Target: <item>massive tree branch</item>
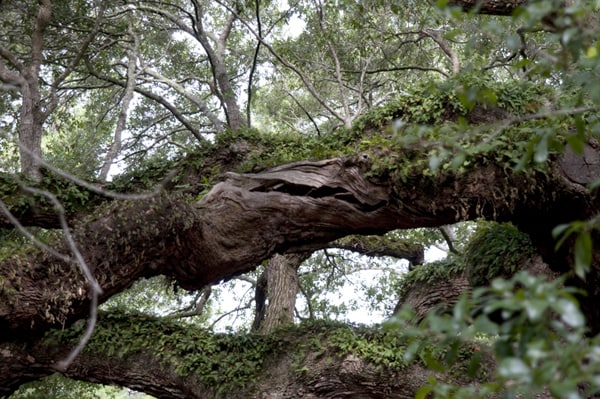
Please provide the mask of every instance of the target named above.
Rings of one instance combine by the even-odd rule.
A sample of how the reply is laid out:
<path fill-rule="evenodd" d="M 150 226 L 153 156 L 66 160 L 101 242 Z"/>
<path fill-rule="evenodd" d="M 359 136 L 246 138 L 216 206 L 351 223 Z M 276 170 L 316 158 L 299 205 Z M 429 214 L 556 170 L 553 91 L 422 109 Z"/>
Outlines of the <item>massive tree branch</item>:
<path fill-rule="evenodd" d="M 74 228 L 74 237 L 104 291 L 102 301 L 128 287 L 140 277 L 164 274 L 174 279 L 185 289 L 197 289 L 252 269 L 275 253 L 298 252 L 326 247 L 329 242 L 350 234 L 380 234 L 393 229 L 438 226 L 481 217 L 496 220 L 511 220 L 521 226 L 550 231 L 557 223 L 589 218 L 599 211 L 598 201 L 583 186 L 570 180 L 557 168 L 551 173 L 524 174 L 481 160 L 481 165 L 473 170 L 457 174 L 449 172 L 434 177 L 417 173 L 411 177 L 370 179 L 364 176 L 369 169 L 368 156 L 337 158 L 313 162 L 303 161 L 280 166 L 255 174 L 230 173 L 197 203 L 178 195 L 162 195 L 143 201 L 115 201 Z M 85 280 L 74 265 L 52 258 L 48 253 L 28 253 L 0 261 L 0 274 L 6 277 L 0 286 L 0 333 L 10 335 L 18 332 L 34 334 L 52 326 L 62 325 L 86 315 L 90 298 Z"/>

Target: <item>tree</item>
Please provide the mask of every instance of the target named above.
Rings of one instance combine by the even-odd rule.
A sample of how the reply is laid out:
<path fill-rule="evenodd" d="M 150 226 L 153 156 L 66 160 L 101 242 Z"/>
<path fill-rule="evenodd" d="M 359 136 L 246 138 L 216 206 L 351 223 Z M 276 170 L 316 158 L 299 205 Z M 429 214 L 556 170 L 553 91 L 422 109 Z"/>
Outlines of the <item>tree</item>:
<path fill-rule="evenodd" d="M 439 397 L 461 397 L 461 387 L 483 396 L 549 389 L 544 394 L 560 397 L 598 393 L 596 343 L 592 337 L 600 331 L 600 315 L 596 309 L 600 268 L 598 225 L 599 148 L 597 8 L 584 2 L 458 1 L 437 4 L 378 2 L 374 3 L 301 1 L 283 8 L 278 2 L 128 1 L 62 4 L 46 1 L 27 6 L 15 1 L 1 2 L 3 39 L 0 45 L 0 79 L 10 96 L 0 102 L 6 116 L 2 152 L 19 151 L 20 174 L 7 161 L 1 181 L 0 332 L 0 395 L 11 395 L 20 385 L 58 372 L 71 379 L 124 386 L 161 398 L 218 397 L 425 397 L 430 391 Z M 331 247 L 410 260 L 412 272 L 381 289 L 400 298 L 396 321 L 384 329 L 313 320 L 317 282 L 301 273 L 301 265 L 314 251 Z M 205 328 L 213 285 L 259 268 L 263 269 L 244 278 L 255 288 L 254 333 L 219 334 Z M 133 312 L 122 297 L 135 282 L 160 275 L 191 293 L 187 310 L 170 315 Z M 423 246 L 445 240 L 452 254 L 442 264 L 424 265 Z M 407 302 L 428 328 L 420 329 L 403 319 Z M 306 25 L 301 35 L 286 34 L 285 23 L 295 16 Z M 313 269 L 328 271 L 333 281 L 341 273 L 311 257 Z M 60 153 L 79 146 L 78 137 L 86 144 L 80 160 Z M 306 298 L 308 311 L 295 315 L 297 291 Z M 447 302 L 452 322 L 429 310 Z M 524 268 L 554 279 L 550 282 L 516 273 Z M 549 362 L 561 353 L 571 353 L 573 362 Z M 477 221 L 476 234 L 470 226 L 447 227 L 463 221 Z M 489 377 L 480 372 L 497 362 L 497 373 Z M 548 365 L 546 374 L 534 375 L 534 364 Z M 578 298 L 588 324 L 584 324 L 573 298 Z M 313 319 L 293 326 L 295 317 Z"/>

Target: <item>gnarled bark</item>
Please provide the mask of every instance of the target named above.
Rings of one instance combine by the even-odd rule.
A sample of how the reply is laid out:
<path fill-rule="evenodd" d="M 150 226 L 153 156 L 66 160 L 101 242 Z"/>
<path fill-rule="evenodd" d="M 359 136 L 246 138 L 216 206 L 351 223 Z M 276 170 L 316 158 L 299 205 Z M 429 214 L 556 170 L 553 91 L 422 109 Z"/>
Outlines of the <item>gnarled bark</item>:
<path fill-rule="evenodd" d="M 526 226 L 548 226 L 547 234 L 558 222 L 589 218 L 599 210 L 598 201 L 584 187 L 567 181 L 560 175 L 526 176 L 489 164 L 462 174 L 411 178 L 405 183 L 391 179 L 374 182 L 364 177 L 368 167 L 363 157 L 352 159 L 332 159 L 314 162 L 297 162 L 254 174 L 230 174 L 199 202 L 193 205 L 183 197 L 164 195 L 145 201 L 117 202 L 77 227 L 74 234 L 76 241 L 104 291 L 102 301 L 129 286 L 140 277 L 164 274 L 174 279 L 185 289 L 196 289 L 252 269 L 276 252 L 301 252 L 325 247 L 329 242 L 349 234 L 376 234 L 399 228 L 437 226 L 482 217 L 498 220 L 508 220 Z M 0 269 L 5 277 L 0 288 L 0 323 L 3 334 L 42 332 L 48 327 L 61 325 L 86 314 L 90 299 L 85 280 L 74 265 L 57 260 L 44 252 L 25 256 L 16 256 L 0 262 Z"/>

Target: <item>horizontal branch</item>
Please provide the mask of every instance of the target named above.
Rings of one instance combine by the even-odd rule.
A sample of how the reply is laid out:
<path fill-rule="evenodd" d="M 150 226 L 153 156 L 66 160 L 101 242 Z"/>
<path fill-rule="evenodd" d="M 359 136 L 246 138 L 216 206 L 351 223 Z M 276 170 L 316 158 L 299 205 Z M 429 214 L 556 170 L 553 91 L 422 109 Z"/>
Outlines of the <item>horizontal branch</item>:
<path fill-rule="evenodd" d="M 399 334 L 394 340 L 384 339 L 386 334 L 377 329 L 359 330 L 347 326 L 322 323 L 306 324 L 277 331 L 268 335 L 248 334 L 225 335 L 211 333 L 196 327 L 143 316 L 125 315 L 106 315 L 100 319 L 96 333 L 84 351 L 64 374 L 69 378 L 98 383 L 125 386 L 160 398 L 181 399 L 207 398 L 274 397 L 298 398 L 313 397 L 372 397 L 403 398 L 412 397 L 433 373 L 418 362 L 408 365 L 402 356 L 407 344 Z M 66 331 L 58 332 L 25 347 L 17 341 L 0 344 L 0 394 L 10 394 L 22 383 L 54 373 L 54 366 L 76 341 L 80 330 L 73 328 Z M 319 351 L 314 351 L 314 342 L 319 342 Z M 461 378 L 448 374 L 445 378 Z"/>
<path fill-rule="evenodd" d="M 449 0 L 448 5 L 457 6 L 466 11 L 473 11 L 482 14 L 505 16 L 510 15 L 514 12 L 517 7 L 527 4 L 530 0 Z"/>
<path fill-rule="evenodd" d="M 368 256 L 388 256 L 407 260 L 412 264 L 422 264 L 424 261 L 424 249 L 422 245 L 411 241 L 392 239 L 382 236 L 358 236 L 354 235 L 341 238 L 329 244 L 328 247 L 333 248 L 337 248 L 351 251 Z"/>
<path fill-rule="evenodd" d="M 545 230 L 549 238 L 551 229 L 558 223 L 590 217 L 599 207 L 581 185 L 570 183 L 555 167 L 557 175 L 515 173 L 500 165 L 480 159 L 479 166 L 461 173 L 448 172 L 435 176 L 428 176 L 418 172 L 406 177 L 368 178 L 365 173 L 370 171 L 370 157 L 362 156 L 290 163 L 253 174 L 230 173 L 198 202 L 177 194 L 163 194 L 140 201 L 113 201 L 75 226 L 73 237 L 104 291 L 101 301 L 128 287 L 138 278 L 163 274 L 175 280 L 185 289 L 197 289 L 251 270 L 275 253 L 310 251 L 326 247 L 330 242 L 350 234 L 380 234 L 396 229 L 439 226 L 472 219 L 511 220 L 520 225 Z M 85 316 L 91 298 L 84 278 L 72 264 L 54 258 L 46 253 L 30 251 L 0 261 L 0 275 L 5 276 L 0 289 L 0 334 L 35 334 L 49 327 L 63 325 Z M 70 254 L 69 248 L 58 246 L 59 252 Z"/>

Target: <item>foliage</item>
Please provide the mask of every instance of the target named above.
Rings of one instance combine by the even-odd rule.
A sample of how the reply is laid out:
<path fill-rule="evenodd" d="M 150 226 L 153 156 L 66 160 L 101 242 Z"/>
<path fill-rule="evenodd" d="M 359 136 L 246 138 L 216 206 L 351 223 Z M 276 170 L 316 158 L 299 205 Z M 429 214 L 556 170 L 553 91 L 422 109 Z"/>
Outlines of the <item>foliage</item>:
<path fill-rule="evenodd" d="M 95 384 L 66 379 L 58 374 L 55 374 L 44 379 L 26 384 L 20 387 L 18 391 L 11 395 L 11 399 L 124 399 L 132 396 L 122 389 L 117 387 L 101 386 Z M 141 399 L 148 398 L 148 396 L 139 394 L 134 397 Z"/>
<path fill-rule="evenodd" d="M 97 351 L 104 353 L 109 357 L 116 356 L 122 359 L 131 358 L 141 351 L 151 351 L 165 364 L 173 367 L 180 376 L 188 376 L 193 373 L 203 383 L 217 391 L 221 389 L 228 390 L 239 388 L 252 384 L 262 365 L 266 352 L 272 350 L 270 346 L 277 344 L 260 335 L 231 334 L 213 334 L 194 326 L 184 325 L 156 318 L 149 318 L 140 314 L 124 314 L 114 311 L 103 316 L 86 350 L 93 353 Z M 77 328 L 48 334 L 47 339 L 68 342 L 77 341 L 81 331 Z"/>
<path fill-rule="evenodd" d="M 547 388 L 555 398 L 582 398 L 600 392 L 600 385 L 597 376 L 600 371 L 600 342 L 597 337 L 587 339 L 585 321 L 574 295 L 577 291 L 564 285 L 564 279 L 549 281 L 540 276 L 533 276 L 525 272 L 519 272 L 509 280 L 495 279 L 490 286 L 476 289 L 471 296 L 464 295 L 454 308 L 451 314 L 428 314 L 423 324 L 412 328 L 407 328 L 404 319 L 410 319 L 410 310 L 404 309 L 398 319 L 385 326 L 392 330 L 401 329 L 403 334 L 416 337 L 417 343 L 409 345 L 409 353 L 418 353 L 424 335 L 430 337 L 428 341 L 447 351 L 447 359 L 452 362 L 460 358 L 458 348 L 468 343 L 478 346 L 488 346 L 493 353 L 497 366 L 487 378 L 479 384 L 455 386 L 433 378 L 417 392 L 416 398 L 425 398 L 429 393 L 435 398 L 484 398 L 496 393 L 506 397 L 533 397 Z M 468 370 L 476 372 L 489 366 L 475 358 Z M 429 367 L 437 368 L 435 363 Z"/>
<path fill-rule="evenodd" d="M 42 99 L 38 105 L 48 112 L 44 125 L 44 159 L 74 175 L 93 182 L 113 138 L 127 84 L 132 79 L 136 95 L 127 115 L 119 160 L 120 176 L 101 186 L 123 192 L 148 190 L 174 171 L 169 187 L 183 190 L 195 186 L 188 200 L 203 195 L 219 177 L 221 162 L 240 172 L 255 172 L 287 162 L 362 154 L 371 158 L 370 178 L 387 177 L 406 183 L 420 178 L 433 183 L 448 171 L 461 173 L 492 163 L 527 175 L 526 184 L 535 190 L 537 171 L 547 172 L 545 164 L 569 147 L 580 154 L 589 140 L 600 136 L 600 49 L 597 2 L 531 1 L 507 18 L 469 14 L 447 5 L 448 1 L 293 2 L 286 10 L 281 2 L 179 1 L 95 2 L 53 2 L 52 22 L 44 35 L 44 60 L 38 80 Z M 338 326 L 312 327 L 317 334 L 308 349 L 318 351 L 327 339 L 340 354 L 356 353 L 381 366 L 403 367 L 416 356 L 434 369 L 440 369 L 440 359 L 450 364 L 476 346 L 490 342 L 499 364 L 493 381 L 477 387 L 452 387 L 433 381 L 416 396 L 473 397 L 492 392 L 532 394 L 547 385 L 556 397 L 580 397 L 575 387 L 597 391 L 598 342 L 584 337 L 584 328 L 570 289 L 521 274 L 511 281 L 495 281 L 460 301 L 451 317 L 428 315 L 425 336 L 434 346 L 386 332 L 370 332 Z M 165 321 L 105 316 L 111 328 L 100 327 L 90 349 L 106 348 L 125 358 L 141 350 L 159 350 L 165 362 L 183 356 L 184 361 L 176 366 L 181 375 L 200 374 L 204 383 L 229 389 L 252 383 L 268 351 L 282 349 L 270 338 L 247 335 L 213 337 L 204 331 L 187 332 Z M 402 278 L 394 269 L 364 289 L 377 304 L 414 284 L 430 284 L 464 272 L 466 259 L 472 285 L 487 285 L 497 276 L 509 277 L 533 248 L 512 226 L 484 224 L 460 256 L 419 267 Z M 299 270 L 308 305 L 302 317 L 336 318 L 358 308 L 359 302 L 334 303 L 329 298 L 344 286 L 346 277 L 374 266 L 375 262 L 335 253 L 320 253 Z M 96 204 L 96 196 L 44 170 L 43 182 L 0 177 L 0 197 L 16 215 L 31 209 L 52 210 L 54 205 L 38 194 L 23 195 L 23 187 L 43 188 L 56 196 L 66 210 L 74 212 Z M 189 304 L 189 295 L 172 292 L 155 280 L 139 282 L 127 295 L 115 298 L 106 308 L 116 312 L 132 305 L 154 316 Z M 0 22 L 7 49 L 20 62 L 28 63 L 36 4 L 3 1 Z M 12 83 L 3 82 L 0 100 L 0 170 L 15 171 L 21 94 Z M 574 240 L 575 272 L 582 279 L 589 271 L 599 222 L 597 218 L 558 225 L 553 232 L 559 247 Z M 0 258 L 31 250 L 15 232 L 0 231 Z M 442 240 L 433 229 L 407 234 L 427 246 Z M 227 126 L 235 109 L 240 110 L 247 126 Z M 185 161 L 193 165 L 196 181 L 188 182 L 182 172 Z M 289 33 L 289 21 L 296 19 L 305 27 L 301 32 Z M 34 232 L 44 240 L 59 239 L 55 231 Z M 108 18 L 100 21 L 98 5 L 106 5 Z M 128 76 L 127 59 L 134 59 L 134 77 Z M 210 309 L 195 322 L 204 324 L 215 309 Z M 157 348 L 148 346 L 156 335 L 163 337 Z M 3 72 L 18 63 L 2 61 Z M 466 366 L 476 375 L 477 361 Z M 239 364 L 230 354 L 241 351 Z M 62 384 L 49 379 L 49 387 Z M 211 59 L 211 50 L 222 58 Z"/>
<path fill-rule="evenodd" d="M 507 118 L 511 115 L 522 115 L 539 109 L 542 105 L 540 101 L 553 95 L 551 87 L 524 81 L 496 81 L 485 75 L 478 75 L 465 73 L 443 81 L 433 80 L 410 87 L 409 92 L 402 94 L 395 99 L 387 102 L 384 106 L 373 109 L 356 121 L 354 128 L 360 132 L 371 129 L 379 129 L 388 125 L 396 126 L 408 123 L 412 124 L 435 125 L 447 121 L 455 121 L 467 119 L 477 106 L 490 108 L 491 113 L 496 106 L 507 112 L 498 114 L 498 119 Z"/>
<path fill-rule="evenodd" d="M 351 251 L 334 248 L 316 252 L 299 267 L 298 274 L 300 290 L 296 307 L 297 317 L 301 320 L 317 320 L 322 319 L 366 323 L 371 324 L 380 322 L 389 316 L 397 303 L 398 284 L 404 279 L 408 261 L 390 256 L 374 256 L 370 254 L 362 255 Z M 389 232 L 386 237 L 372 236 L 362 236 L 360 242 L 368 241 L 372 244 L 376 243 L 385 247 L 397 245 L 402 246 L 407 240 L 401 232 Z"/>
<path fill-rule="evenodd" d="M 125 312 L 134 311 L 151 316 L 159 317 L 171 314 L 182 308 L 189 306 L 193 299 L 197 294 L 194 292 L 183 292 L 162 276 L 158 276 L 150 279 L 139 279 L 131 288 L 116 295 L 102 305 L 101 308 L 106 311 Z M 193 323 L 202 324 L 211 316 L 210 312 L 206 312 L 193 319 Z M 131 304 L 135 304 L 132 308 Z"/>
<path fill-rule="evenodd" d="M 469 282 L 473 287 L 488 285 L 494 278 L 499 277 L 509 278 L 524 266 L 524 262 L 530 259 L 534 253 L 534 249 L 530 241 L 529 237 L 510 224 L 486 223 L 480 225 L 469 242 L 464 255 L 467 264 L 466 269 Z"/>
<path fill-rule="evenodd" d="M 438 282 L 443 282 L 456 277 L 465 272 L 465 267 L 464 260 L 460 257 L 454 256 L 450 256 L 445 259 L 418 266 L 403 276 L 397 287 L 398 297 L 403 298 L 410 289 L 417 285 L 431 286 Z"/>
<path fill-rule="evenodd" d="M 35 207 L 44 210 L 58 212 L 59 210 L 55 209 L 55 203 L 50 199 L 53 195 L 59 203 L 69 212 L 75 212 L 84 208 L 89 205 L 95 197 L 91 192 L 70 181 L 56 175 L 46 170 L 40 182 L 34 182 L 24 176 L 0 174 L 0 193 L 2 194 L 3 202 L 12 213 L 18 216 L 23 212 L 28 211 Z M 23 186 L 29 187 L 29 190 L 22 190 Z"/>
<path fill-rule="evenodd" d="M 575 235 L 574 258 L 575 268 L 574 273 L 583 280 L 590 269 L 593 251 L 592 244 L 592 234 L 596 231 L 600 230 L 600 219 L 597 217 L 586 221 L 574 221 L 570 223 L 558 225 L 552 230 L 553 237 L 557 240 L 556 249 L 558 250 L 570 236 Z"/>

